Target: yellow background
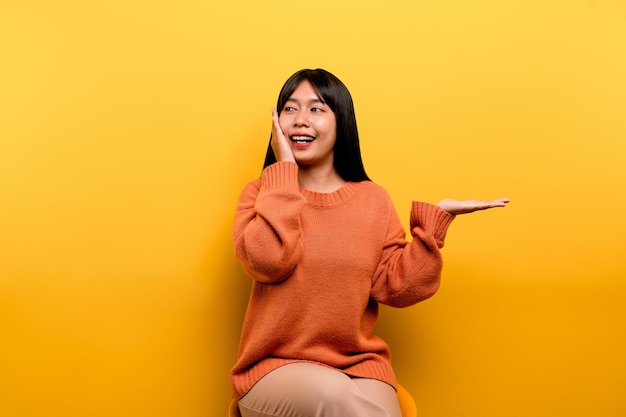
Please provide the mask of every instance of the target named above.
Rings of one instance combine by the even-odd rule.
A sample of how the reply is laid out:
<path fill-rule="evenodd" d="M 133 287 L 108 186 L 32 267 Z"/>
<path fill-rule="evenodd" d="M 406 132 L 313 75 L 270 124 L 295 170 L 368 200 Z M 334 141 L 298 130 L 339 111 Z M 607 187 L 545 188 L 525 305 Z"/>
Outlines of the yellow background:
<path fill-rule="evenodd" d="M 626 3 L 622 0 L 423 0 L 283 2 L 143 1 L 2 1 L 0 11 L 0 415 L 10 417 L 225 416 L 230 393 L 227 376 L 234 359 L 250 283 L 232 256 L 230 229 L 236 199 L 245 182 L 259 174 L 269 133 L 271 110 L 284 79 L 302 67 L 324 67 L 339 76 L 354 94 L 367 173 L 390 192 L 402 219 L 408 221 L 410 199 L 435 202 L 442 198 L 512 198 L 508 208 L 459 217 L 448 232 L 442 290 L 430 301 L 404 310 L 383 309 L 379 330 L 392 346 L 398 377 L 416 399 L 421 416 L 626 416 L 626 220 Z"/>

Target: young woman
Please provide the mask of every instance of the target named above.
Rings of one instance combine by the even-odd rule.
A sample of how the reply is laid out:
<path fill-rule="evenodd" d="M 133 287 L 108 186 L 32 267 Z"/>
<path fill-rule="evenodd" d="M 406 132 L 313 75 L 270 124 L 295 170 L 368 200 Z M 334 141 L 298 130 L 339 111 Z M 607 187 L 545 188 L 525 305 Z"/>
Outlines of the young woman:
<path fill-rule="evenodd" d="M 396 307 L 409 306 L 432 296 L 439 287 L 442 259 L 440 253 L 448 226 L 457 214 L 506 205 L 507 199 L 483 202 L 446 199 L 435 205 L 413 201 L 410 214 L 411 242 L 407 242 L 403 228 L 389 196 L 384 189 L 369 180 L 362 163 L 356 122 L 351 95 L 341 81 L 324 69 L 298 71 L 287 80 L 279 95 L 277 107 L 272 113 L 273 129 L 261 177 L 247 184 L 239 199 L 233 229 L 235 252 L 245 271 L 254 281 L 243 327 L 238 359 L 231 372 L 231 385 L 243 417 L 400 417 L 389 347 L 373 333 L 380 303 Z"/>

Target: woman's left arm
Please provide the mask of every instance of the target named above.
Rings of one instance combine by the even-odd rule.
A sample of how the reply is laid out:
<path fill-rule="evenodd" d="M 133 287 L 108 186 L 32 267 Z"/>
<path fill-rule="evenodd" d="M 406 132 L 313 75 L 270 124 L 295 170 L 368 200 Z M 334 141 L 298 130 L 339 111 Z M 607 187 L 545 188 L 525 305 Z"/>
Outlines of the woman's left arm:
<path fill-rule="evenodd" d="M 405 233 L 393 206 L 389 221 L 389 225 L 380 263 L 373 279 L 371 295 L 374 300 L 395 307 L 409 306 L 431 297 L 438 290 L 443 262 L 440 249 L 444 246 L 445 235 L 450 224 L 456 215 L 497 207 L 503 207 L 510 201 L 506 199 L 487 201 L 444 199 L 436 205 L 420 202 L 413 202 L 410 221 L 412 240 L 409 244 L 405 239 Z"/>
<path fill-rule="evenodd" d="M 406 307 L 431 297 L 439 289 L 440 278 L 443 262 L 440 250 L 443 246 L 446 232 L 455 215 L 443 210 L 437 206 L 421 202 L 413 202 L 411 211 L 410 224 L 412 239 L 410 243 L 405 239 L 406 234 L 393 207 L 391 209 L 387 231 L 379 264 L 372 281 L 371 297 L 376 301 L 395 307 Z"/>

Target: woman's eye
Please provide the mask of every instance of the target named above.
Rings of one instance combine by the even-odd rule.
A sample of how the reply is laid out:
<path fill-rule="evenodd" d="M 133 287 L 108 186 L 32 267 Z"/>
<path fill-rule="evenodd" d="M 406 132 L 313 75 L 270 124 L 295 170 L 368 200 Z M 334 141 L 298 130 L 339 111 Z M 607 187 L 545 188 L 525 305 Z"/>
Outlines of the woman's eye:
<path fill-rule="evenodd" d="M 314 112 L 322 112 L 322 109 L 320 108 L 312 108 L 311 111 Z"/>
<path fill-rule="evenodd" d="M 295 108 L 290 106 L 286 106 L 284 109 L 284 111 L 285 111 L 289 112 L 297 110 Z"/>

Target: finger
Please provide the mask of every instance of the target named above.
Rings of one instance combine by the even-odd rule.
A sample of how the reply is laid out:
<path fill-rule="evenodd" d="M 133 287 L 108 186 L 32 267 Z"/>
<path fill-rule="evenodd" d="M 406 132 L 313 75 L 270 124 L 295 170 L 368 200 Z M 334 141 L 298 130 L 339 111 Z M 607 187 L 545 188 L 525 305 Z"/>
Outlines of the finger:
<path fill-rule="evenodd" d="M 282 132 L 281 131 L 281 130 L 279 122 L 277 110 L 274 108 L 272 108 L 272 126 L 274 133 Z"/>
<path fill-rule="evenodd" d="M 478 206 L 489 205 L 501 205 L 505 204 L 509 202 L 509 198 L 500 198 L 502 199 L 489 200 L 491 201 L 483 200 L 479 201 L 475 200 L 467 200 L 466 203 L 469 203 L 474 204 Z"/>
<path fill-rule="evenodd" d="M 505 207 L 506 205 L 509 201 L 508 199 L 496 199 L 498 200 L 494 200 L 487 202 L 484 203 L 484 207 L 485 209 L 490 208 Z"/>
<path fill-rule="evenodd" d="M 281 141 L 281 136 L 284 136 L 282 130 L 280 126 L 277 110 L 274 108 L 272 108 L 272 134 L 273 132 L 272 139 L 276 142 Z"/>
<path fill-rule="evenodd" d="M 491 203 L 495 206 L 499 207 L 503 207 L 508 203 L 510 202 L 510 199 L 506 198 L 500 198 L 502 199 L 493 200 Z"/>

